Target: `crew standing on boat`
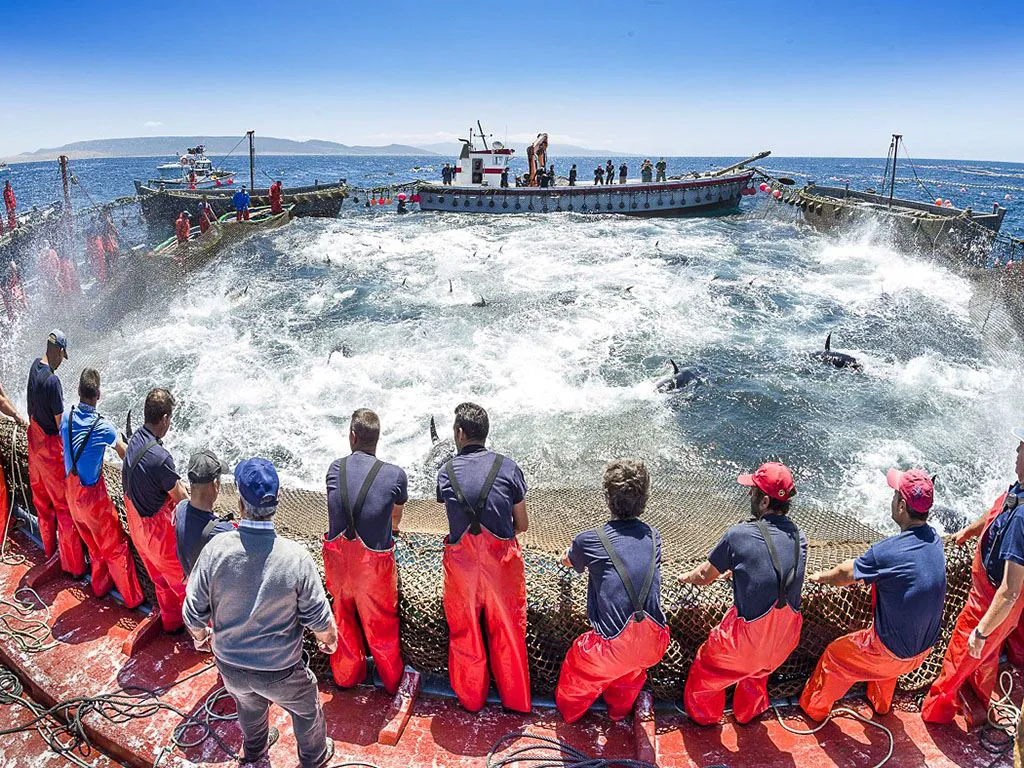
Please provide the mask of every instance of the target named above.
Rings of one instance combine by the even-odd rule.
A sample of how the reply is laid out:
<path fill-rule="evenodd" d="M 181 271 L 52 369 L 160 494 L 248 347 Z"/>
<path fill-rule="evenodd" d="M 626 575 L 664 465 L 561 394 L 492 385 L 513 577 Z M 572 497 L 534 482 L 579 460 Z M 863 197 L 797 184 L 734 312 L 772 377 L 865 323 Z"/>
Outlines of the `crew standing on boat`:
<path fill-rule="evenodd" d="M 595 169 L 594 174 L 594 185 L 599 185 L 603 184 L 604 180 L 604 171 L 602 166 L 598 165 Z"/>
<path fill-rule="evenodd" d="M 366 650 L 368 646 L 384 688 L 391 694 L 397 693 L 404 666 L 400 652 L 398 606 L 398 578 L 394 555 L 394 534 L 399 528 L 404 504 L 408 501 L 407 475 L 400 467 L 383 462 L 375 456 L 381 427 L 378 416 L 370 409 L 358 409 L 351 417 L 349 435 L 350 455 L 331 463 L 326 479 L 329 527 L 323 549 L 323 558 L 327 588 L 333 599 L 333 612 L 339 635 L 338 647 L 330 660 L 332 674 L 339 687 L 348 688 L 363 682 L 367 675 Z"/>
<path fill-rule="evenodd" d="M 641 181 L 644 183 L 650 183 L 652 180 L 652 173 L 653 169 L 649 159 L 645 159 L 641 167 Z"/>
<path fill-rule="evenodd" d="M 463 403 L 456 407 L 453 435 L 458 454 L 440 469 L 437 480 L 437 501 L 445 504 L 449 526 L 443 553 L 445 613 L 449 627 L 449 682 L 463 708 L 477 713 L 485 704 L 489 687 L 489 663 L 504 708 L 529 713 L 531 706 L 529 670 L 526 646 L 526 593 L 524 560 L 516 535 L 527 531 L 526 480 L 515 461 L 484 448 L 490 425 L 486 411 L 474 403 Z M 481 628 L 481 622 L 486 625 L 486 643 Z"/>
<path fill-rule="evenodd" d="M 190 496 L 176 471 L 174 460 L 161 442 L 170 428 L 175 401 L 167 389 L 157 388 L 148 393 L 144 407 L 144 426 L 130 436 L 122 469 L 122 481 L 129 533 L 154 586 L 162 625 L 165 631 L 172 632 L 182 627 L 182 607 L 185 591 L 183 570 L 177 556 L 173 511 L 176 505 Z"/>
<path fill-rule="evenodd" d="M 735 603 L 698 651 L 685 682 L 684 704 L 687 714 L 700 725 L 716 724 L 723 714 L 727 688 L 736 684 L 732 709 L 738 722 L 747 724 L 770 706 L 766 687 L 768 676 L 782 664 L 798 644 L 802 620 L 799 607 L 806 562 L 807 539 L 787 515 L 796 490 L 790 470 L 782 464 L 769 461 L 752 474 L 739 475 L 738 482 L 750 488 L 750 508 L 753 519 L 730 528 L 701 565 L 679 578 L 681 583 L 705 586 L 730 571 Z"/>
<path fill-rule="evenodd" d="M 177 219 L 175 223 L 175 231 L 178 244 L 183 244 L 188 242 L 190 235 L 190 218 L 187 211 L 182 211 Z"/>
<path fill-rule="evenodd" d="M 86 566 L 82 541 L 68 508 L 66 479 L 64 467 L 64 447 L 59 428 L 63 414 L 63 395 L 61 383 L 56 371 L 67 358 L 67 336 L 57 328 L 48 335 L 45 355 L 34 361 L 29 372 L 27 388 L 27 403 L 30 422 L 27 435 L 29 476 L 33 502 L 36 511 L 40 536 L 47 558 L 53 557 L 58 551 L 61 569 L 75 577 L 83 576 Z"/>
<path fill-rule="evenodd" d="M 250 217 L 249 209 L 250 201 L 250 196 L 244 185 L 235 192 L 232 198 L 232 201 L 236 211 L 236 222 L 248 221 Z"/>
<path fill-rule="evenodd" d="M 283 212 L 282 199 L 282 182 L 279 180 L 275 180 L 272 184 L 269 190 L 269 194 L 271 213 L 275 215 Z"/>
<path fill-rule="evenodd" d="M 213 512 L 219 496 L 221 475 L 228 473 L 228 468 L 211 450 L 205 449 L 195 453 L 190 457 L 187 469 L 190 498 L 180 501 L 174 511 L 175 541 L 176 554 L 186 581 L 195 565 L 202 550 L 214 536 L 236 530 L 230 514 L 224 518 L 217 517 Z"/>
<path fill-rule="evenodd" d="M 604 495 L 612 518 L 600 528 L 578 534 L 561 563 L 580 572 L 589 571 L 587 613 L 592 629 L 575 640 L 562 665 L 555 697 L 557 707 L 565 720 L 571 724 L 581 718 L 598 697 L 604 695 L 610 719 L 617 722 L 628 715 L 647 678 L 647 669 L 661 661 L 669 642 L 669 633 L 660 601 L 661 536 L 658 532 L 639 520 L 648 499 L 650 480 L 644 462 L 637 460 L 616 460 L 607 465 L 603 479 Z"/>
<path fill-rule="evenodd" d="M 656 174 L 656 181 L 661 182 L 667 181 L 666 174 L 667 165 L 663 157 L 655 164 Z"/>
<path fill-rule="evenodd" d="M 622 162 L 619 167 L 619 184 L 627 184 L 628 167 L 627 162 Z"/>
<path fill-rule="evenodd" d="M 958 618 L 945 654 L 941 671 L 922 703 L 922 720 L 934 723 L 952 723 L 963 702 L 968 704 L 968 714 L 976 705 L 987 711 L 998 678 L 1000 655 L 1005 639 L 1018 625 L 1024 606 L 1021 594 L 1024 588 L 1024 444 L 1024 425 L 1012 430 L 1018 442 L 1015 466 L 1017 480 L 992 506 L 984 516 L 955 534 L 955 541 L 961 545 L 978 536 L 972 566 L 972 586 L 965 605 Z"/>
<path fill-rule="evenodd" d="M 503 168 L 500 176 L 501 180 L 501 187 L 506 189 L 509 185 L 509 169 L 507 166 Z"/>
<path fill-rule="evenodd" d="M 200 203 L 199 214 L 200 235 L 205 234 L 216 220 L 216 216 L 208 200 L 204 197 Z"/>
<path fill-rule="evenodd" d="M 78 387 L 80 403 L 63 416 L 61 428 L 68 508 L 88 551 L 91 569 L 91 590 L 96 597 L 103 597 L 116 586 L 127 608 L 134 609 L 144 601 L 145 596 L 139 583 L 128 540 L 112 504 L 102 470 L 107 446 L 112 447 L 123 460 L 126 447 L 113 425 L 96 411 L 101 394 L 99 372 L 92 368 L 82 370 Z"/>
<path fill-rule="evenodd" d="M 451 167 L 450 167 L 449 163 L 445 163 L 441 171 L 442 175 L 442 181 L 443 185 L 451 185 L 453 172 Z"/>
<path fill-rule="evenodd" d="M 15 229 L 17 225 L 16 216 L 16 198 L 9 178 L 5 183 L 3 191 L 3 197 L 7 215 L 7 225 L 10 230 Z"/>
<path fill-rule="evenodd" d="M 576 164 L 572 164 L 569 172 L 568 181 L 568 185 L 571 187 L 576 185 L 577 175 L 577 169 Z"/>
<path fill-rule="evenodd" d="M 876 713 L 882 716 L 890 711 L 898 677 L 919 668 L 939 636 L 946 593 L 946 575 L 943 539 L 928 523 L 928 515 L 933 503 L 934 489 L 931 477 L 920 468 L 903 472 L 893 469 L 887 473 L 887 483 L 893 490 L 890 512 L 901 533 L 874 544 L 860 558 L 846 560 L 830 570 L 812 574 L 807 578 L 814 583 L 840 587 L 860 582 L 872 586 L 874 618 L 870 627 L 840 637 L 827 647 L 801 694 L 800 706 L 808 716 L 817 721 L 825 720 L 834 705 L 857 682 L 867 682 L 867 698 Z"/>
<path fill-rule="evenodd" d="M 609 185 L 614 184 L 615 168 L 614 163 L 610 160 L 608 160 L 605 167 L 605 183 Z"/>

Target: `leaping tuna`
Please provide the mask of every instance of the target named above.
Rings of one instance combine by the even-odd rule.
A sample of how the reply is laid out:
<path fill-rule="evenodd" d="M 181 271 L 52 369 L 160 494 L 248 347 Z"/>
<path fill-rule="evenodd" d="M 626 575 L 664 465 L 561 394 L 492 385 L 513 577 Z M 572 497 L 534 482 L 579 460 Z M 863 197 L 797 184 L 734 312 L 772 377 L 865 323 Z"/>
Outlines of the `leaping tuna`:
<path fill-rule="evenodd" d="M 457 449 L 452 438 L 441 439 L 438 434 L 433 416 L 431 416 L 429 426 L 432 446 L 425 459 L 424 463 L 429 470 L 435 473 L 449 460 L 457 454 Z"/>
<path fill-rule="evenodd" d="M 861 363 L 853 356 L 846 353 L 831 351 L 831 338 L 832 334 L 830 331 L 826 338 L 825 343 L 824 351 L 812 353 L 811 357 L 818 361 L 832 366 L 838 369 L 843 369 L 850 368 L 859 371 L 862 367 Z"/>
<path fill-rule="evenodd" d="M 656 384 L 656 389 L 660 392 L 669 392 L 678 391 L 686 388 L 692 384 L 697 385 L 704 381 L 702 374 L 699 368 L 688 366 L 680 369 L 674 360 L 669 360 L 672 367 L 672 374 L 661 379 Z"/>

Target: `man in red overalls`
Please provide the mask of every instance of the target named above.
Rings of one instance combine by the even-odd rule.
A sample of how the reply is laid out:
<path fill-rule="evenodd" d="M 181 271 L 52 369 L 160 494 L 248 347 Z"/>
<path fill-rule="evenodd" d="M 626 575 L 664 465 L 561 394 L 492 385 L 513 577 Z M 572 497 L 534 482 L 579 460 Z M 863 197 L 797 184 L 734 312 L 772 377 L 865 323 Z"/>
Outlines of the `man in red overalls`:
<path fill-rule="evenodd" d="M 282 184 L 280 180 L 276 180 L 270 187 L 269 192 L 270 205 L 272 214 L 278 214 L 283 212 L 282 199 Z"/>
<path fill-rule="evenodd" d="M 438 471 L 437 501 L 445 504 L 449 525 L 443 553 L 444 581 L 444 608 L 449 627 L 449 682 L 463 708 L 476 713 L 486 704 L 491 668 L 502 704 L 513 711 L 528 712 L 532 706 L 526 642 L 526 597 L 524 561 L 516 535 L 527 531 L 528 519 L 525 500 L 526 484 L 521 470 L 513 460 L 484 448 L 489 429 L 487 411 L 474 403 L 462 403 L 455 409 L 454 440 L 459 453 Z M 487 645 L 481 632 L 481 617 L 487 629 Z"/>
<path fill-rule="evenodd" d="M 145 424 L 129 438 L 122 470 L 122 478 L 129 532 L 154 585 L 163 628 L 169 632 L 182 628 L 182 606 L 185 594 L 184 576 L 176 549 L 176 537 L 172 512 L 177 503 L 188 497 L 188 493 L 176 471 L 173 459 L 161 442 L 169 430 L 175 401 L 167 389 L 153 389 L 145 400 Z"/>
<path fill-rule="evenodd" d="M 4 188 L 3 195 L 7 216 L 7 221 L 9 229 L 13 230 L 17 226 L 16 215 L 16 200 L 10 180 L 6 180 Z"/>
<path fill-rule="evenodd" d="M 208 200 L 204 197 L 200 203 L 199 214 L 199 219 L 200 233 L 204 235 L 216 220 L 216 216 Z"/>
<path fill-rule="evenodd" d="M 701 565 L 679 579 L 683 584 L 708 585 L 724 573 L 732 572 L 734 605 L 700 648 L 689 671 L 684 690 L 684 704 L 687 714 L 700 725 L 717 724 L 723 714 L 727 688 L 736 684 L 732 707 L 737 722 L 747 723 L 768 709 L 767 680 L 798 645 L 802 619 L 799 608 L 806 563 L 806 538 L 788 516 L 790 501 L 796 492 L 790 469 L 779 463 L 769 461 L 752 474 L 739 475 L 738 483 L 750 487 L 750 506 L 753 519 L 730 528 Z"/>
<path fill-rule="evenodd" d="M 134 561 L 129 549 L 128 541 L 109 496 L 102 470 L 107 446 L 113 447 L 123 460 L 126 447 L 113 425 L 99 415 L 96 409 L 100 396 L 100 377 L 96 369 L 86 368 L 81 374 L 79 388 L 80 403 L 65 414 L 61 425 L 68 505 L 72 516 L 89 552 L 91 568 L 91 588 L 96 597 L 102 597 L 116 586 L 128 608 L 135 608 L 143 602 L 145 597 L 139 584 Z"/>
<path fill-rule="evenodd" d="M 188 242 L 190 234 L 190 226 L 189 215 L 187 211 L 182 211 L 177 219 L 175 223 L 175 229 L 177 241 L 180 244 Z"/>
<path fill-rule="evenodd" d="M 7 277 L 0 290 L 9 321 L 13 322 L 18 314 L 28 309 L 27 298 L 16 261 L 11 261 Z"/>
<path fill-rule="evenodd" d="M 561 563 L 580 572 L 589 571 L 587 608 L 592 630 L 578 637 L 568 652 L 561 670 L 555 698 L 558 709 L 567 722 L 572 723 L 581 718 L 598 697 L 604 695 L 610 719 L 617 722 L 628 715 L 647 678 L 647 669 L 661 661 L 669 642 L 669 633 L 660 600 L 660 575 L 661 545 L 660 534 L 639 520 L 648 499 L 650 480 L 644 462 L 637 460 L 615 460 L 606 467 L 603 482 L 605 498 L 613 519 L 598 529 L 584 532 L 577 536 Z"/>
<path fill-rule="evenodd" d="M 0 543 L 3 539 L 9 522 L 8 489 L 2 464 L 0 464 Z M 17 409 L 4 391 L 0 384 L 0 414 L 11 418 L 21 427 L 27 429 L 29 425 L 28 421 Z"/>
<path fill-rule="evenodd" d="M 922 705 L 922 718 L 927 722 L 951 724 L 959 710 L 966 712 L 972 725 L 970 714 L 979 704 L 987 711 L 998 676 L 1000 653 L 1005 640 L 1018 624 L 1024 608 L 1020 595 L 1024 587 L 1024 441 L 1024 427 L 1016 427 L 1012 433 L 1018 442 L 1015 468 L 1017 480 L 1006 493 L 999 497 L 985 515 L 955 535 L 956 543 L 963 544 L 975 537 L 979 537 L 972 565 L 972 587 L 954 628 L 938 679 L 933 683 Z"/>
<path fill-rule="evenodd" d="M 393 532 L 397 532 L 408 495 L 406 473 L 399 467 L 376 459 L 376 449 L 380 431 L 379 417 L 371 410 L 359 409 L 352 414 L 349 437 L 352 454 L 331 464 L 326 477 L 329 527 L 323 548 L 323 555 L 327 587 L 333 599 L 333 611 L 339 634 L 338 648 L 329 659 L 335 683 L 347 689 L 366 680 L 366 649 L 368 645 L 384 688 L 392 695 L 397 691 L 404 667 L 400 651 L 399 635 L 397 570 L 395 565 Z"/>
<path fill-rule="evenodd" d="M 55 371 L 67 357 L 67 337 L 62 331 L 56 329 L 48 335 L 46 355 L 33 361 L 28 378 L 27 399 L 30 424 L 28 431 L 28 463 L 33 502 L 37 516 L 39 531 L 47 558 L 58 552 L 62 570 L 75 577 L 83 575 L 86 567 L 83 544 L 67 505 L 63 442 L 60 435 L 60 425 L 63 412 L 63 396 L 61 383 Z"/>

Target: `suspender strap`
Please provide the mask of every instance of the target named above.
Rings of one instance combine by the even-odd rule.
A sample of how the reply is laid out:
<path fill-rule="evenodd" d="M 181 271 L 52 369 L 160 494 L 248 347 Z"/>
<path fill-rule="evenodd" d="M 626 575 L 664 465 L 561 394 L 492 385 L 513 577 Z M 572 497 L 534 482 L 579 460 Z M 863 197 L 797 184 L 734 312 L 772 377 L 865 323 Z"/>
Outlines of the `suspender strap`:
<path fill-rule="evenodd" d="M 350 505 L 350 498 L 348 493 L 346 464 L 349 457 L 345 457 L 339 464 L 339 487 L 343 508 L 347 517 L 348 526 L 344 536 L 353 541 L 356 537 L 356 520 L 361 514 L 368 492 L 384 463 L 378 459 L 375 459 L 358 493 L 355 506 Z"/>
<path fill-rule="evenodd" d="M 192 567 L 194 568 L 202 550 L 205 546 L 213 537 L 213 532 L 218 523 L 222 521 L 215 517 L 205 525 L 201 534 L 197 541 L 193 543 L 190 553 L 190 559 Z"/>
<path fill-rule="evenodd" d="M 131 480 L 132 473 L 142 459 L 150 449 L 159 443 L 155 438 L 146 442 L 141 450 L 131 463 L 127 465 L 125 488 L 124 489 L 125 495 L 130 496 Z"/>
<path fill-rule="evenodd" d="M 97 414 L 95 419 L 88 429 L 82 442 L 77 451 L 74 450 L 72 438 L 72 431 L 75 407 L 72 405 L 68 421 L 68 448 L 71 459 L 71 472 L 74 476 L 78 476 L 77 462 L 82 456 L 92 434 L 102 417 Z"/>
<path fill-rule="evenodd" d="M 646 602 L 653 584 L 657 562 L 657 543 L 651 531 L 652 551 L 648 568 L 642 588 L 638 595 L 624 563 L 619 554 L 614 549 L 607 533 L 603 526 L 595 529 L 600 541 L 611 561 L 613 566 L 626 590 L 633 607 L 635 621 L 640 622 L 647 615 L 645 610 Z"/>
<path fill-rule="evenodd" d="M 756 522 L 767 545 L 774 570 L 776 574 L 779 594 L 776 604 L 776 608 L 783 608 L 787 602 L 787 591 L 794 582 L 799 564 L 800 546 L 799 533 L 793 538 L 794 544 L 794 565 L 792 569 L 784 574 L 782 570 L 779 558 L 767 525 L 760 518 Z"/>
<path fill-rule="evenodd" d="M 504 459 L 503 455 L 495 453 L 495 458 L 475 505 L 469 504 L 458 482 L 451 458 L 446 464 L 446 471 L 453 491 L 458 502 L 467 510 L 471 517 L 470 534 L 479 535 L 481 531 L 481 519 L 486 503 Z"/>

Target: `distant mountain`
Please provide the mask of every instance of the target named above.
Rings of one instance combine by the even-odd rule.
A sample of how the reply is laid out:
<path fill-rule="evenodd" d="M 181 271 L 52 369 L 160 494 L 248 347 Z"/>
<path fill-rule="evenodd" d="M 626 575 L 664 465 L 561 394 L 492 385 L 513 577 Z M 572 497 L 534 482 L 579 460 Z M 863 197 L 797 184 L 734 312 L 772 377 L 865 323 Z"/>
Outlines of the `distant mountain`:
<path fill-rule="evenodd" d="M 209 156 L 226 155 L 239 143 L 239 136 L 162 136 L 101 139 L 75 142 L 58 147 L 41 149 L 6 158 L 6 162 L 36 162 L 56 159 L 60 155 L 67 155 L 73 159 L 120 157 L 153 157 L 174 156 L 197 144 L 205 144 Z M 383 146 L 351 146 L 324 140 L 297 141 L 256 135 L 256 146 L 258 153 L 269 155 L 421 155 L 434 153 L 413 146 L 394 144 Z M 244 141 L 239 150 L 245 150 Z"/>
<path fill-rule="evenodd" d="M 566 157 L 639 157 L 635 153 L 617 152 L 587 148 L 569 144 L 562 144 L 552 141 L 549 145 L 549 154 L 553 157 L 561 156 Z M 449 157 L 458 157 L 461 151 L 462 144 L 458 142 L 444 142 L 440 143 L 420 145 L 422 149 L 430 153 L 442 155 Z M 517 156 L 526 157 L 526 144 L 510 143 L 509 146 L 515 150 Z"/>

